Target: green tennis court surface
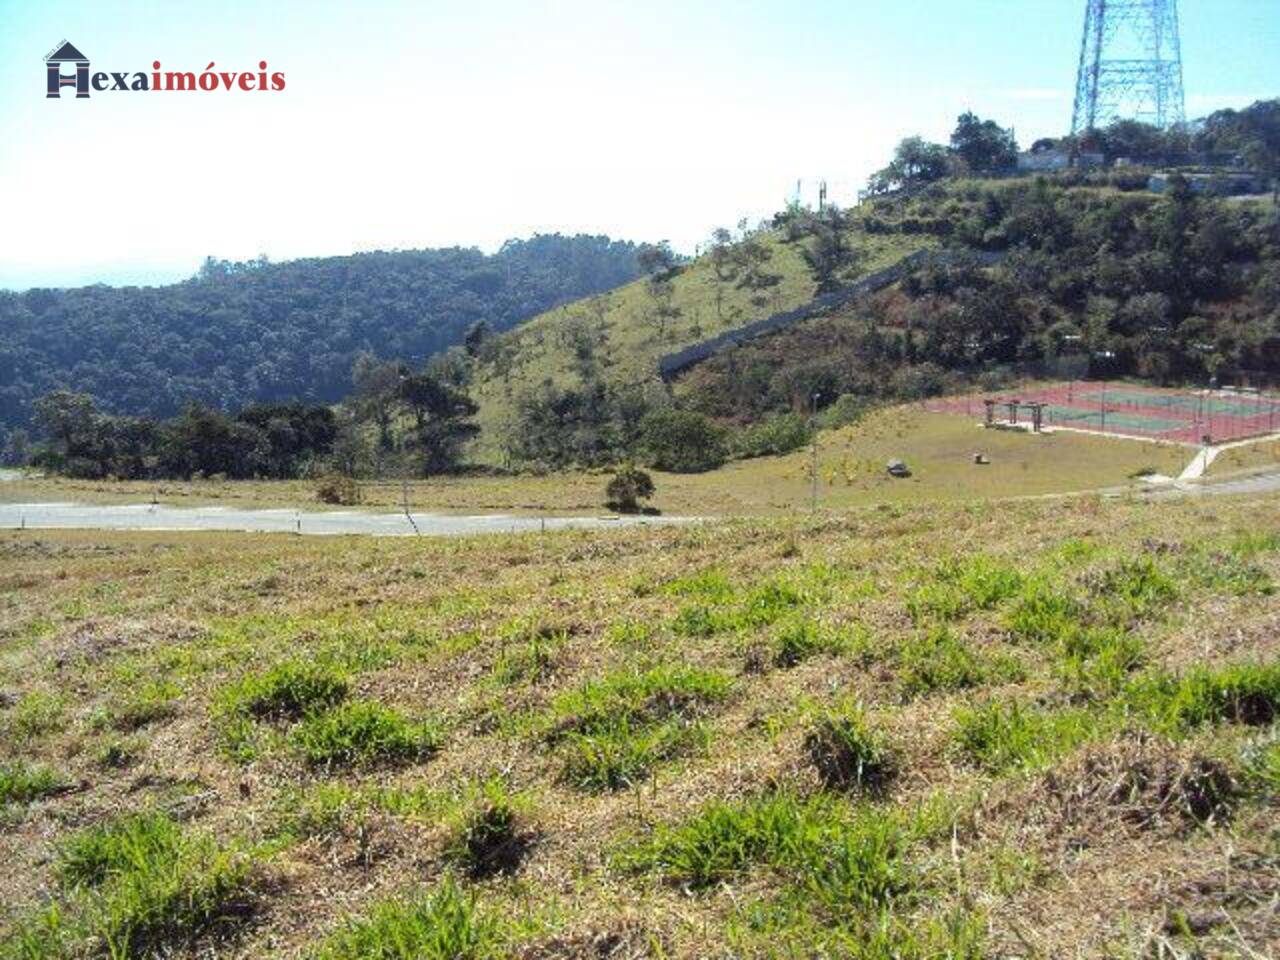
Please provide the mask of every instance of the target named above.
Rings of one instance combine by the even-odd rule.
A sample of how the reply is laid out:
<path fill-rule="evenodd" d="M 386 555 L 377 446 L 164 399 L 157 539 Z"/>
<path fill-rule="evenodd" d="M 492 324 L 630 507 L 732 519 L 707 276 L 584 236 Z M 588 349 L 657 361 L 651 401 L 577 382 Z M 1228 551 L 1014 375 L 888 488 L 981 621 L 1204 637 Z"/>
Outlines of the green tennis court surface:
<path fill-rule="evenodd" d="M 1235 397 L 1224 397 L 1218 394 L 1208 397 L 1179 394 L 1165 394 L 1139 390 L 1110 389 L 1103 390 L 1076 391 L 1074 395 L 1100 405 L 1104 401 L 1109 405 L 1126 405 L 1173 410 L 1185 413 L 1191 417 L 1202 416 L 1211 411 L 1216 415 L 1249 416 L 1267 415 L 1274 406 L 1280 411 L 1280 406 L 1267 399 L 1243 396 Z"/>
<path fill-rule="evenodd" d="M 1187 420 L 1163 418 L 1127 411 L 1108 410 L 1105 415 L 1099 410 L 1090 410 L 1074 407 L 1051 405 L 1045 408 L 1045 422 L 1050 425 L 1054 424 L 1100 430 L 1133 431 L 1155 434 L 1185 429 L 1188 425 Z"/>

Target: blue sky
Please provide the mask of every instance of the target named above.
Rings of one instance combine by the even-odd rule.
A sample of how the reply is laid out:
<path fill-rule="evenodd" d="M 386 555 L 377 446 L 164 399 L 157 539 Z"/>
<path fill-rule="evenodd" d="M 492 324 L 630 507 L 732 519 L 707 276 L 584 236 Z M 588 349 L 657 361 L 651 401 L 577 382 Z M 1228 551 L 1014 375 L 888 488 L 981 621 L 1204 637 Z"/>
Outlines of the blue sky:
<path fill-rule="evenodd" d="M 912 3 L 845 0 L 511 0 L 299 2 L 77 2 L 0 0 L 0 287 L 165 281 L 190 276 L 206 254 L 239 260 L 264 253 L 273 259 L 455 244 L 494 248 L 508 237 L 560 230 L 643 240 L 667 239 L 689 252 L 712 228 L 776 211 L 798 178 L 825 178 L 851 192 L 886 159 L 898 139 L 914 132 L 942 140 L 967 108 L 1015 127 L 1022 143 L 1068 128 L 1084 0 L 918 0 Z M 1280 23 L 1276 0 L 1182 0 L 1182 34 L 1189 116 L 1280 94 Z M 88 101 L 44 99 L 43 57 L 65 37 L 90 58 L 93 70 L 147 71 L 155 58 L 172 70 L 255 70 L 260 59 L 286 74 L 287 88 L 279 93 L 94 93 Z"/>

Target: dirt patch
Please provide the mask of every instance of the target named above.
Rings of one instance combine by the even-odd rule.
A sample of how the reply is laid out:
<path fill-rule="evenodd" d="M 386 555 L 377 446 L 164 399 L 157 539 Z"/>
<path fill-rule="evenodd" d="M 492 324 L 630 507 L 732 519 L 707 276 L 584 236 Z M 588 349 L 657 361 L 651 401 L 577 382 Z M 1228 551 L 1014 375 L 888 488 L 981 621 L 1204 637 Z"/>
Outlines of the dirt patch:
<path fill-rule="evenodd" d="M 157 620 L 91 620 L 83 622 L 53 645 L 51 656 L 55 667 L 60 668 L 70 663 L 97 663 L 112 655 L 129 650 L 160 644 L 185 643 L 203 636 L 206 630 L 198 624 L 172 617 L 165 617 Z"/>
<path fill-rule="evenodd" d="M 1181 831 L 1198 824 L 1220 823 L 1229 819 L 1240 786 L 1223 763 L 1143 734 L 1090 748 L 1057 770 L 1049 771 L 986 811 L 985 817 L 1019 824 L 1024 841 L 1041 841 L 1035 845 L 1079 850 L 1104 846 L 1106 835 L 1117 829 L 1130 834 L 1158 830 Z"/>
<path fill-rule="evenodd" d="M 518 960 L 638 960 L 665 955 L 665 949 L 660 938 L 636 925 L 625 925 L 618 928 L 586 931 L 557 937 L 525 946 L 513 955 Z"/>

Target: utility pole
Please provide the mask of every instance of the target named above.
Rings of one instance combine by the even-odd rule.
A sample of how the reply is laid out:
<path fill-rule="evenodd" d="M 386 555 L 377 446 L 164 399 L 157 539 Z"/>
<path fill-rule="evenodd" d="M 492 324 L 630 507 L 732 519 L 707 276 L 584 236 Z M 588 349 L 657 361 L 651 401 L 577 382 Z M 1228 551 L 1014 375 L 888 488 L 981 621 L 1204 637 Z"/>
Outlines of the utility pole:
<path fill-rule="evenodd" d="M 811 462 L 811 509 L 816 513 L 818 501 L 818 432 L 816 420 L 816 405 L 820 396 L 820 392 L 814 392 L 811 398 L 811 428 L 813 432 Z"/>

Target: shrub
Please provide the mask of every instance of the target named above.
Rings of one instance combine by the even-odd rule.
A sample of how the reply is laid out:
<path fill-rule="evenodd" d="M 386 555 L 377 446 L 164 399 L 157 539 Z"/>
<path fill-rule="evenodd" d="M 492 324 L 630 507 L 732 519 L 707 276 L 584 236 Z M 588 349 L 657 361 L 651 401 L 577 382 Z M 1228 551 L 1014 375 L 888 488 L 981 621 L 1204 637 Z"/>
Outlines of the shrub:
<path fill-rule="evenodd" d="M 773 455 L 783 455 L 800 448 L 810 440 L 812 433 L 810 426 L 803 416 L 792 412 L 775 416 L 744 429 L 733 438 L 732 445 L 734 454 L 741 459 Z"/>
<path fill-rule="evenodd" d="M 353 478 L 343 474 L 334 473 L 323 476 L 318 482 L 316 488 L 316 499 L 326 504 L 351 506 L 361 503 L 363 499 L 363 493 L 357 481 Z"/>
<path fill-rule="evenodd" d="M 373 702 L 355 701 L 345 703 L 325 712 L 309 714 L 290 734 L 291 743 L 310 765 L 327 767 L 376 762 L 409 762 L 426 759 L 438 751 L 443 739 L 440 729 L 430 721 L 408 719 L 398 711 Z"/>
<path fill-rule="evenodd" d="M 641 511 L 639 500 L 648 500 L 654 496 L 655 488 L 650 475 L 630 464 L 623 464 L 615 473 L 606 486 L 607 506 L 620 512 L 632 513 Z"/>
<path fill-rule="evenodd" d="M 823 782 L 832 787 L 877 790 L 893 776 L 894 760 L 883 735 L 872 727 L 862 708 L 855 704 L 846 704 L 820 713 L 814 726 L 805 738 L 805 750 Z"/>
<path fill-rule="evenodd" d="M 365 918 L 351 922 L 345 929 L 331 937 L 315 954 L 316 960 L 477 960 L 490 955 L 497 936 L 497 923 L 479 911 L 473 895 L 468 894 L 451 878 L 446 878 L 434 891 L 380 903 L 372 908 Z"/>
<path fill-rule="evenodd" d="M 658 410 L 645 415 L 640 426 L 641 434 L 640 445 L 652 467 L 670 472 L 685 473 L 705 472 L 723 464 L 725 459 L 724 432 L 705 417 L 694 412 L 670 410 Z"/>

